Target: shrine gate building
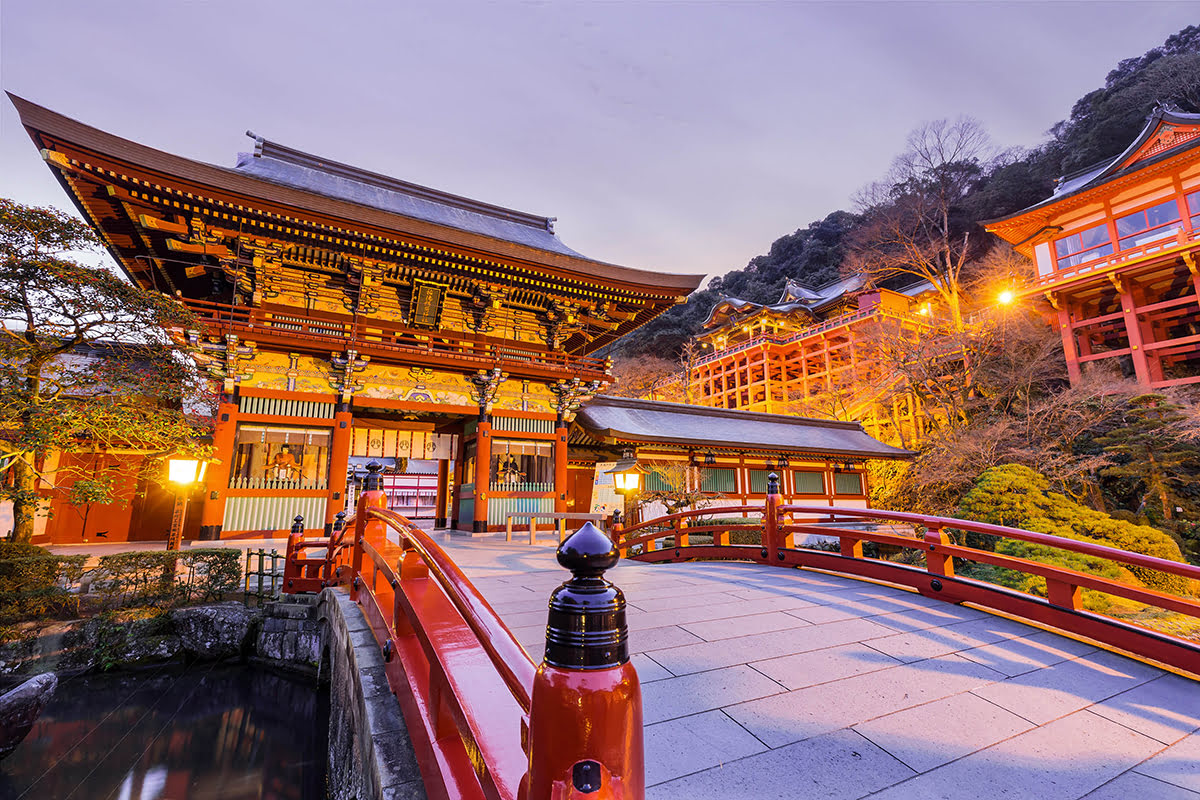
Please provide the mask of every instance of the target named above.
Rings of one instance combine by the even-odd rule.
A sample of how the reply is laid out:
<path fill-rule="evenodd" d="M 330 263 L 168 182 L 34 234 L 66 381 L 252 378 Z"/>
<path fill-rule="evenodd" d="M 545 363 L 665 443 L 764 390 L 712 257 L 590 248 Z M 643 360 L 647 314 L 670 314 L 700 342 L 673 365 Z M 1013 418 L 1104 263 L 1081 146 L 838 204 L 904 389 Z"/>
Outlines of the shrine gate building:
<path fill-rule="evenodd" d="M 201 366 L 221 387 L 214 437 L 215 459 L 195 500 L 187 537 L 205 539 L 281 535 L 299 513 L 310 531 L 322 529 L 353 500 L 355 470 L 374 458 L 395 475 L 410 475 L 409 461 L 432 466 L 433 501 L 414 501 L 441 525 L 472 533 L 502 528 L 509 513 L 584 511 L 598 462 L 637 442 L 629 436 L 606 438 L 571 428 L 579 408 L 611 381 L 610 364 L 595 352 L 685 299 L 703 277 L 644 271 L 592 260 L 565 246 L 553 231 L 553 219 L 495 206 L 376 174 L 255 137 L 253 149 L 229 169 L 181 158 L 101 131 L 14 96 L 24 126 L 69 195 L 131 282 L 175 296 L 196 315 L 196 329 L 182 332 Z M 850 436 L 810 448 L 820 471 L 871 457 L 906 457 Z M 725 461 L 736 448 L 743 470 L 750 452 L 765 464 L 783 451 L 769 440 L 704 443 Z M 781 447 L 794 455 L 805 450 L 799 429 L 814 421 L 791 420 L 793 437 Z"/>

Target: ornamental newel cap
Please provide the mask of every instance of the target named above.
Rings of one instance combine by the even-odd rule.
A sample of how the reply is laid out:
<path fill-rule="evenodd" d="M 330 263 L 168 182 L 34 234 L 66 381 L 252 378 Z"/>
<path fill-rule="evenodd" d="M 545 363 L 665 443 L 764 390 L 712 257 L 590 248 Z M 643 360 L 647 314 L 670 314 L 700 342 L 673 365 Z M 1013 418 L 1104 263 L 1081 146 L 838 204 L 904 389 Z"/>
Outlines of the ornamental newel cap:
<path fill-rule="evenodd" d="M 775 472 L 771 472 L 767 477 L 767 494 L 779 494 L 779 477 Z"/>
<path fill-rule="evenodd" d="M 335 531 L 339 531 L 344 530 L 346 513 L 344 510 L 338 512 L 335 516 L 335 521 L 333 527 Z"/>
<path fill-rule="evenodd" d="M 378 462 L 373 460 L 366 465 L 367 473 L 364 483 L 364 491 L 376 491 L 381 490 L 382 486 L 382 475 L 381 477 L 382 465 Z"/>
<path fill-rule="evenodd" d="M 298 535 L 303 533 L 304 529 L 303 519 L 303 515 L 297 515 L 294 519 L 291 528 L 291 532 Z"/>
<path fill-rule="evenodd" d="M 557 552 L 558 562 L 573 573 L 573 577 L 553 592 L 549 604 L 544 662 L 552 666 L 585 670 L 617 667 L 629 661 L 624 594 L 602 575 L 619 562 L 619 553 L 612 541 L 589 521 L 561 544 Z"/>
<path fill-rule="evenodd" d="M 617 564 L 619 560 L 619 552 L 611 540 L 590 522 L 586 522 L 582 527 L 564 541 L 557 550 L 557 559 L 560 565 L 572 571 L 573 576 L 593 578 L 602 576 L 604 572 Z"/>

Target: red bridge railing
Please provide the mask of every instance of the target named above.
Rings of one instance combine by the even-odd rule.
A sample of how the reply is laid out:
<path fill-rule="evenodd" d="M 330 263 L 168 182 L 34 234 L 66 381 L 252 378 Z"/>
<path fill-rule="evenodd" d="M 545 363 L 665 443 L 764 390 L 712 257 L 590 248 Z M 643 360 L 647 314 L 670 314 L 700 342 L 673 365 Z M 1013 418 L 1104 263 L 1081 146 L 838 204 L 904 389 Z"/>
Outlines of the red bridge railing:
<path fill-rule="evenodd" d="M 620 558 L 613 543 L 588 523 L 560 546 L 557 559 L 574 574 L 549 599 L 546 653 L 541 664 L 536 666 L 476 587 L 433 539 L 402 516 L 387 510 L 386 494 L 378 489 L 379 464 L 373 463 L 355 516 L 346 521 L 354 540 L 336 549 L 327 543 L 319 575 L 293 577 L 288 591 L 321 589 L 326 575 L 334 582 L 349 583 L 382 650 L 388 682 L 401 707 L 429 797 L 508 800 L 639 799 L 645 794 L 640 684 L 629 660 L 623 596 L 602 574 Z M 288 560 L 304 550 L 302 540 L 289 544 Z M 296 569 L 312 566 L 300 560 Z"/>
<path fill-rule="evenodd" d="M 1175 594 L 957 543 L 945 531 L 955 530 L 1023 541 L 1108 560 L 1122 566 L 1152 570 L 1188 579 L 1194 591 L 1200 588 L 1200 567 L 1092 543 L 1002 526 L 951 518 L 879 510 L 784 504 L 778 494 L 771 493 L 761 509 L 741 506 L 713 507 L 667 515 L 624 528 L 618 523 L 613 529 L 620 555 L 651 563 L 699 559 L 740 560 L 791 568 L 805 567 L 909 586 L 926 596 L 952 603 L 970 603 L 1105 644 L 1200 676 L 1200 644 L 1082 608 L 1082 589 L 1089 589 L 1200 619 L 1200 605 L 1195 596 Z M 995 566 L 1045 578 L 1045 597 L 954 574 L 954 558 Z M 864 541 L 924 554 L 924 568 L 863 556 Z M 838 539 L 838 553 L 795 546 L 795 536 L 813 534 Z M 838 526 L 831 523 L 873 522 L 899 523 L 915 533 Z M 713 522 L 713 517 L 741 516 L 761 510 L 761 519 L 730 524 Z M 742 532 L 741 540 L 754 539 L 754 544 L 731 544 L 731 534 Z M 693 545 L 692 537 L 707 540 Z"/>

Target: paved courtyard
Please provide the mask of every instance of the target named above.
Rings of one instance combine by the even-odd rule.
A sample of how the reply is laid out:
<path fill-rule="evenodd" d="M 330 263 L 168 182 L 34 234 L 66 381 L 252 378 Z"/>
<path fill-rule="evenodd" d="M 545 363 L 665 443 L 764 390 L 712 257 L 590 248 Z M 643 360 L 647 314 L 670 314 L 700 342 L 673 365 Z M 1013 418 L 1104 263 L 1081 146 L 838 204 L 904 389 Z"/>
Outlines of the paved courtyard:
<path fill-rule="evenodd" d="M 1074 640 L 969 608 L 949 605 L 903 590 L 812 572 L 733 563 L 647 564 L 624 561 L 608 576 L 626 592 L 632 656 L 643 684 L 648 800 L 737 800 L 744 798 L 912 799 L 1036 798 L 1040 800 L 1200 800 L 1200 684 Z M 439 534 L 438 538 L 459 562 L 536 661 L 541 660 L 548 593 L 568 576 L 553 560 L 553 546 L 509 545 L 492 539 L 469 540 Z"/>

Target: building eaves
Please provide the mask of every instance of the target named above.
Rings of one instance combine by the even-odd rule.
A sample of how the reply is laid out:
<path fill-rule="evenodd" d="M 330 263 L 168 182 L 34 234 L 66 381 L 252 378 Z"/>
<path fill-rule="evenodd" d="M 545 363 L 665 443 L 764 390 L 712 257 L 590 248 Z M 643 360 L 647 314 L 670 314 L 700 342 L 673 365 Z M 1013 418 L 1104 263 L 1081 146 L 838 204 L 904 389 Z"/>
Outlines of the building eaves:
<path fill-rule="evenodd" d="M 1063 200 L 1082 194 L 1089 190 L 1167 159 L 1193 148 L 1200 147 L 1200 138 L 1195 138 L 1122 168 L 1124 162 L 1148 141 L 1158 129 L 1160 122 L 1195 125 L 1200 123 L 1200 114 L 1188 114 L 1159 107 L 1147 119 L 1147 123 L 1132 143 L 1116 156 L 1061 178 L 1052 195 L 1026 208 L 1001 217 L 980 221 L 981 225 L 988 230 L 997 225 L 1020 218 L 1035 211 L 1052 206 Z"/>
<path fill-rule="evenodd" d="M 655 272 L 616 265 L 558 251 L 551 251 L 419 219 L 272 182 L 238 169 L 222 167 L 174 155 L 100 130 L 7 92 L 28 133 L 39 147 L 42 134 L 164 176 L 171 176 L 182 181 L 339 220 L 347 226 L 365 225 L 404 235 L 411 235 L 564 271 L 584 279 L 618 282 L 664 294 L 687 295 L 698 287 L 704 276 Z"/>
<path fill-rule="evenodd" d="M 585 404 L 576 417 L 576 422 L 593 437 L 598 439 L 667 444 L 688 447 L 751 450 L 860 459 L 894 459 L 911 457 L 913 452 L 882 443 L 870 436 L 859 423 L 730 410 L 683 404 L 600 396 Z"/>

